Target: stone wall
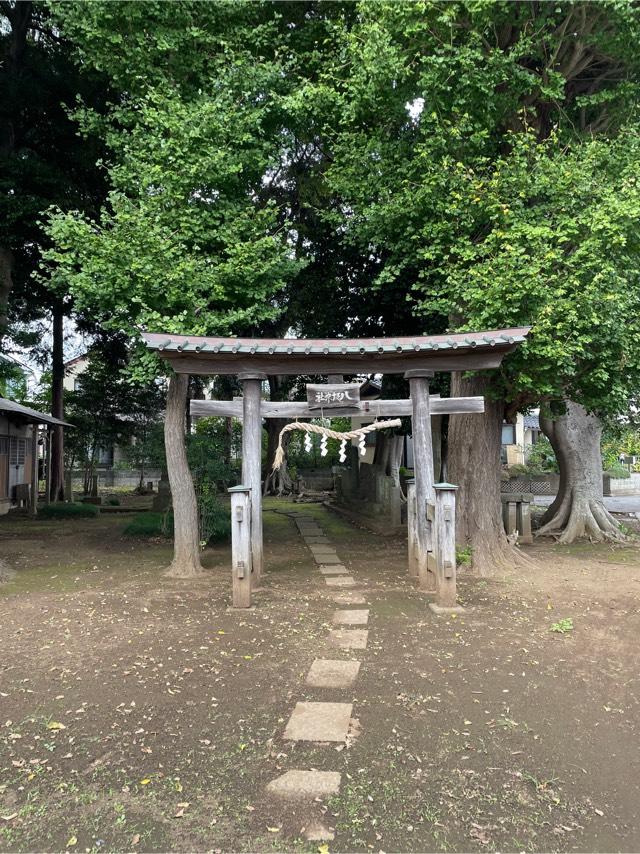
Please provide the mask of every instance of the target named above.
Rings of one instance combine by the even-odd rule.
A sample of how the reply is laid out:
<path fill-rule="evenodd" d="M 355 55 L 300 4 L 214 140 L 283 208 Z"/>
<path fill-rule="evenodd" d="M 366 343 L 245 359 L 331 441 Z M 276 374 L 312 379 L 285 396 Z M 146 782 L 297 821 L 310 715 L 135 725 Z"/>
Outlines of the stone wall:
<path fill-rule="evenodd" d="M 116 488 L 135 489 L 139 484 L 139 471 L 128 469 L 107 469 L 97 471 L 99 489 L 110 488 Z M 153 487 L 156 491 L 162 472 L 158 469 L 152 469 L 144 473 L 144 481 L 145 487 L 148 481 L 153 482 Z M 84 473 L 81 471 L 74 471 L 72 475 L 72 486 L 75 491 L 81 491 L 84 484 Z"/>
<path fill-rule="evenodd" d="M 603 475 L 603 491 L 605 496 L 613 496 L 640 495 L 640 473 L 632 473 L 629 478 L 612 478 L 607 475 Z"/>
<path fill-rule="evenodd" d="M 406 524 L 406 504 L 403 500 L 400 487 L 395 485 L 393 478 L 380 473 L 378 468 L 372 465 L 362 465 L 358 467 L 357 463 L 349 468 L 339 470 L 336 476 L 336 501 L 351 511 L 382 522 L 391 534 Z"/>

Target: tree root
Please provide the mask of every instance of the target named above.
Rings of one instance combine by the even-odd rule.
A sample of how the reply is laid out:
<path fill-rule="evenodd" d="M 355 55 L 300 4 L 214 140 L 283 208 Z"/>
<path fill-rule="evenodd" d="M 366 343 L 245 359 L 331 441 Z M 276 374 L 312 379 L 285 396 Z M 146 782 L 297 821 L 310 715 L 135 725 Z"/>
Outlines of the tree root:
<path fill-rule="evenodd" d="M 200 575 L 205 571 L 199 561 L 196 563 L 192 561 L 178 561 L 174 560 L 163 574 L 165 577 L 183 579 L 190 579 Z"/>
<path fill-rule="evenodd" d="M 550 536 L 556 538 L 558 543 L 569 544 L 586 537 L 592 542 L 624 542 L 626 538 L 615 519 L 605 507 L 603 501 L 596 499 L 576 498 L 568 491 L 551 519 L 536 532 L 537 537 Z"/>

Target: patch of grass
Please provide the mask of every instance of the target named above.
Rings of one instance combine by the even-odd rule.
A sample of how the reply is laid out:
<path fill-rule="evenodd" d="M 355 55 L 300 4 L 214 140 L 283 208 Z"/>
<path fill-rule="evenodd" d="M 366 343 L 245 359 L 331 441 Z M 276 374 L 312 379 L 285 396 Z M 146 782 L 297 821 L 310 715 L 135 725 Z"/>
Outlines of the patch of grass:
<path fill-rule="evenodd" d="M 551 626 L 550 631 L 554 633 L 565 634 L 574 630 L 574 626 L 572 618 L 563 618 Z"/>
<path fill-rule="evenodd" d="M 157 512 L 147 512 L 138 513 L 127 525 L 124 529 L 123 535 L 133 537 L 155 537 L 162 536 L 169 537 L 173 535 L 173 513 L 168 514 Z"/>
<path fill-rule="evenodd" d="M 467 567 L 472 565 L 472 546 L 467 546 L 465 547 L 456 547 L 456 562 L 458 566 L 463 566 Z"/>
<path fill-rule="evenodd" d="M 89 518 L 96 517 L 99 513 L 99 507 L 93 504 L 73 503 L 48 504 L 38 510 L 38 515 L 44 519 L 53 519 L 76 518 L 80 517 Z"/>

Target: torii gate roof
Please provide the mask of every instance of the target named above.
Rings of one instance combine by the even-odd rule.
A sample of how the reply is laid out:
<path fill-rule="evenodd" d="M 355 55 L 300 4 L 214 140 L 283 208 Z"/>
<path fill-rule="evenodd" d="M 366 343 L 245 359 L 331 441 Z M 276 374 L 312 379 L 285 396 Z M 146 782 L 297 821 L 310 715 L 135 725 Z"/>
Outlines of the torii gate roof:
<path fill-rule="evenodd" d="M 147 347 L 169 361 L 176 372 L 202 375 L 259 372 L 268 374 L 389 373 L 403 373 L 408 370 L 454 371 L 479 370 L 498 367 L 504 357 L 526 339 L 530 326 L 509 329 L 427 336 L 356 339 L 281 339 L 183 336 L 159 333 L 144 333 L 142 337 Z"/>

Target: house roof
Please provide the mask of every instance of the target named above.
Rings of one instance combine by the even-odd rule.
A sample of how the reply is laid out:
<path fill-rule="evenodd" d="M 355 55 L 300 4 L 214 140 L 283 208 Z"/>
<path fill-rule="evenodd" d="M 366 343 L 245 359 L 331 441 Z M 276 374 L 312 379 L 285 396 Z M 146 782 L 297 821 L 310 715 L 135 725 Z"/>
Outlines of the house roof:
<path fill-rule="evenodd" d="M 504 356 L 525 340 L 530 327 L 428 336 L 356 339 L 266 339 L 183 336 L 159 333 L 144 333 L 142 337 L 147 347 L 169 361 L 177 372 L 200 374 L 234 374 L 251 371 L 288 374 L 311 373 L 402 373 L 407 370 L 476 370 L 498 366 Z"/>
<path fill-rule="evenodd" d="M 536 414 L 529 414 L 523 416 L 524 427 L 532 429 L 540 429 L 539 420 L 539 416 Z"/>
<path fill-rule="evenodd" d="M 10 414 L 27 423 L 38 424 L 46 424 L 60 426 L 72 427 L 73 425 L 49 415 L 19 404 L 13 401 L 0 397 L 0 412 L 5 412 Z"/>

